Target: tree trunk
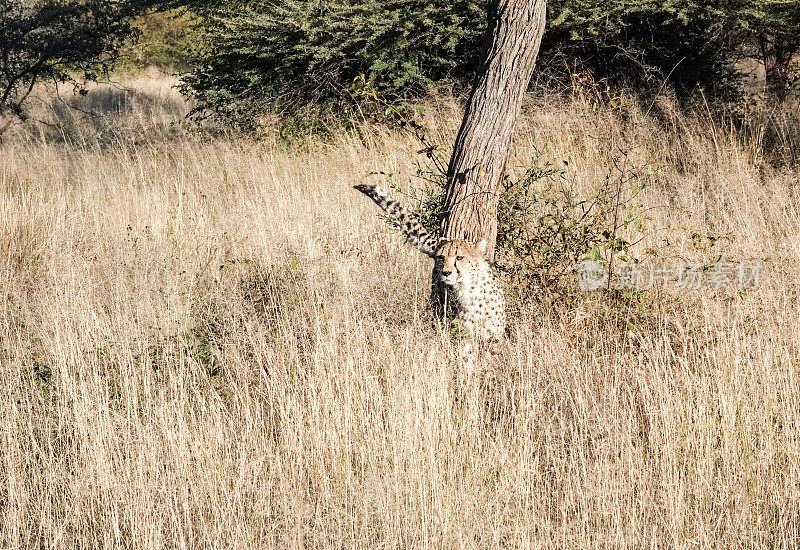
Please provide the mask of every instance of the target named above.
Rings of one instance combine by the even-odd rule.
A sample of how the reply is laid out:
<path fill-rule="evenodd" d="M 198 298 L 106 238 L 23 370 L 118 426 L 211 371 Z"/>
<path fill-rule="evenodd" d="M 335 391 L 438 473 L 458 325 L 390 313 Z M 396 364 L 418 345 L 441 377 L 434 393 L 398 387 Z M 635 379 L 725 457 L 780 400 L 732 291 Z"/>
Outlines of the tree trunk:
<path fill-rule="evenodd" d="M 767 91 L 779 100 L 783 100 L 787 97 L 790 87 L 790 66 L 793 56 L 797 50 L 797 46 L 787 43 L 780 34 L 767 31 L 760 32 L 759 38 L 764 66 Z"/>
<path fill-rule="evenodd" d="M 489 12 L 489 26 L 476 78 L 456 140 L 448 169 L 444 214 L 444 237 L 449 240 L 462 239 L 475 243 L 484 238 L 487 242 L 487 259 L 493 259 L 497 232 L 497 211 L 500 187 L 502 183 L 515 121 L 520 111 L 523 97 L 531 78 L 545 25 L 546 0 L 493 0 Z"/>

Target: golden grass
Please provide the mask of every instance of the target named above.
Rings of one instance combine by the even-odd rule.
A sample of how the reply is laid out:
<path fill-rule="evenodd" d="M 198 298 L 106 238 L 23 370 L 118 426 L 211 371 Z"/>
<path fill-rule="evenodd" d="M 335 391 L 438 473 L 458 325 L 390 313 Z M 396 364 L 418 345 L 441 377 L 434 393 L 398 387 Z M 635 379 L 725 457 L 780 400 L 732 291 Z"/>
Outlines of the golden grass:
<path fill-rule="evenodd" d="M 84 101 L 112 115 L 86 122 L 67 111 L 38 107 L 38 117 L 61 125 L 17 127 L 0 146 L 0 546 L 4 548 L 73 547 L 567 547 L 797 547 L 800 534 L 800 312 L 796 273 L 800 244 L 797 169 L 771 167 L 764 158 L 764 134 L 741 132 L 698 113 L 678 114 L 668 101 L 656 106 L 590 109 L 580 101 L 531 104 L 519 126 L 514 165 L 523 166 L 536 144 L 556 163 L 568 159 L 570 176 L 586 191 L 603 181 L 616 150 L 625 149 L 649 185 L 640 199 L 652 218 L 638 253 L 654 247 L 663 257 L 712 261 L 716 255 L 768 260 L 763 285 L 749 293 L 648 292 L 647 323 L 610 323 L 597 295 L 553 313 L 523 308 L 496 377 L 475 380 L 463 374 L 456 348 L 423 319 L 430 265 L 385 228 L 372 204 L 350 188 L 369 171 L 393 171 L 401 183 L 411 178 L 417 145 L 407 136 L 377 128 L 294 147 L 222 136 L 199 140 L 180 126 L 185 106 L 166 80 L 136 82 L 132 93 L 97 90 Z M 449 144 L 458 122 L 456 110 L 432 109 L 424 116 L 434 138 Z M 692 233 L 732 236 L 703 251 L 690 246 Z"/>

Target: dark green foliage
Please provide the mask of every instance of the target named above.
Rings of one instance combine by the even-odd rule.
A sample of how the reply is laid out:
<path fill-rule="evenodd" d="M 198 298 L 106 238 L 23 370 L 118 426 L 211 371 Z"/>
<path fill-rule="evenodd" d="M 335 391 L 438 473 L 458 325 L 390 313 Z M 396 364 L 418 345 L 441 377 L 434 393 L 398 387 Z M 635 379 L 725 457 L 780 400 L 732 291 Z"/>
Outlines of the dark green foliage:
<path fill-rule="evenodd" d="M 195 71 L 184 78 L 184 90 L 197 99 L 202 110 L 247 124 L 268 108 L 289 109 L 312 102 L 332 104 L 335 110 L 358 104 L 361 109 L 380 96 L 379 104 L 420 96 L 436 85 L 467 81 L 475 64 L 486 19 L 480 0 L 395 0 L 387 2 L 376 0 L 293 0 L 283 1 L 261 0 L 253 2 L 194 3 L 192 8 L 205 19 L 204 28 L 209 47 L 198 59 Z"/>
<path fill-rule="evenodd" d="M 185 9 L 174 9 L 163 11 L 155 11 L 144 14 L 136 18 L 132 25 L 138 36 L 127 44 L 121 55 L 125 63 L 136 68 L 156 67 L 165 70 L 189 71 L 193 54 L 201 47 L 202 42 L 197 18 Z"/>
<path fill-rule="evenodd" d="M 487 21 L 486 0 L 389 0 L 258 0 L 254 2 L 190 0 L 185 4 L 202 17 L 207 48 L 195 58 L 195 70 L 184 77 L 184 91 L 198 100 L 198 113 L 214 113 L 249 127 L 259 126 L 259 116 L 269 111 L 296 112 L 299 107 L 314 103 L 317 114 L 373 115 L 442 84 L 455 84 L 458 95 L 469 90 Z M 539 75 L 554 76 L 566 84 L 576 72 L 613 85 L 625 85 L 650 95 L 666 85 L 687 96 L 702 88 L 707 95 L 725 96 L 734 91 L 738 75 L 736 62 L 764 26 L 776 27 L 776 9 L 766 9 L 760 0 L 551 0 L 548 7 L 548 24 L 539 58 Z M 781 36 L 787 36 L 785 28 L 799 26 L 789 17 L 781 16 Z M 782 5 L 790 0 L 773 0 Z"/>
<path fill-rule="evenodd" d="M 641 91 L 657 91 L 664 81 L 684 95 L 702 87 L 708 92 L 723 95 L 732 91 L 737 75 L 735 64 L 744 36 L 737 19 L 741 7 L 736 1 L 716 0 L 642 0 L 634 2 L 627 0 L 553 0 L 549 5 L 549 29 L 542 48 L 549 52 L 559 52 L 571 72 L 586 70 L 596 79 L 619 85 L 627 85 Z"/>
<path fill-rule="evenodd" d="M 115 2 L 104 0 L 0 0 L 0 134 L 15 117 L 24 118 L 23 104 L 31 93 L 35 84 L 41 81 L 78 83 L 95 79 L 108 72 L 111 61 L 122 42 L 131 32 L 130 17 L 148 7 L 151 3 L 146 0 L 122 0 Z"/>
<path fill-rule="evenodd" d="M 184 91 L 198 101 L 197 113 L 216 114 L 253 129 L 264 121 L 259 117 L 269 112 L 295 113 L 313 103 L 312 115 L 303 111 L 304 127 L 316 128 L 309 118 L 319 117 L 386 114 L 386 107 L 426 94 L 430 88 L 445 84 L 455 86 L 457 96 L 468 92 L 487 23 L 486 0 L 391 0 L 276 0 L 239 1 L 185 0 L 184 4 L 201 16 L 206 48 L 194 59 L 195 70 L 184 77 Z M 548 24 L 539 57 L 537 76 L 571 86 L 573 75 L 651 95 L 668 86 L 686 98 L 701 88 L 707 97 L 735 97 L 740 75 L 739 59 L 749 54 L 763 59 L 758 42 L 767 35 L 777 53 L 778 77 L 789 83 L 787 60 L 800 46 L 800 13 L 794 0 L 550 0 L 548 7 Z"/>

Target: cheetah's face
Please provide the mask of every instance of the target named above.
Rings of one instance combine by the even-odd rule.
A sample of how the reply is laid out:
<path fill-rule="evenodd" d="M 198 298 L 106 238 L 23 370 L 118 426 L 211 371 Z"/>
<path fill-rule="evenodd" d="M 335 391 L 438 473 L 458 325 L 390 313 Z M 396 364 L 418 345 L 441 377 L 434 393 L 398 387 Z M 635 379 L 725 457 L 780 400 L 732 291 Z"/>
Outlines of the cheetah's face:
<path fill-rule="evenodd" d="M 466 283 L 471 273 L 485 261 L 484 257 L 486 250 L 486 240 L 481 240 L 477 245 L 461 240 L 452 240 L 444 243 L 438 248 L 435 260 L 440 268 L 439 272 L 441 281 L 449 286 Z"/>

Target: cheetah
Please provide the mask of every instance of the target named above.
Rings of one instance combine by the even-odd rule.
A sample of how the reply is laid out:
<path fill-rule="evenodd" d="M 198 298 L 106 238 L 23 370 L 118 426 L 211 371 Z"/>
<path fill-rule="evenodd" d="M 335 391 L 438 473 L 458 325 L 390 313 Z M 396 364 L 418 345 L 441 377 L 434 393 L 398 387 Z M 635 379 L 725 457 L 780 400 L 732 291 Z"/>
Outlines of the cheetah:
<path fill-rule="evenodd" d="M 466 332 L 483 342 L 498 342 L 504 339 L 506 328 L 505 298 L 501 285 L 494 271 L 485 257 L 487 242 L 483 240 L 476 244 L 463 240 L 440 240 L 430 235 L 417 219 L 410 214 L 401 204 L 392 198 L 378 185 L 361 184 L 353 187 L 369 197 L 399 225 L 409 243 L 435 261 L 432 278 L 431 306 L 436 317 L 456 318 Z"/>

